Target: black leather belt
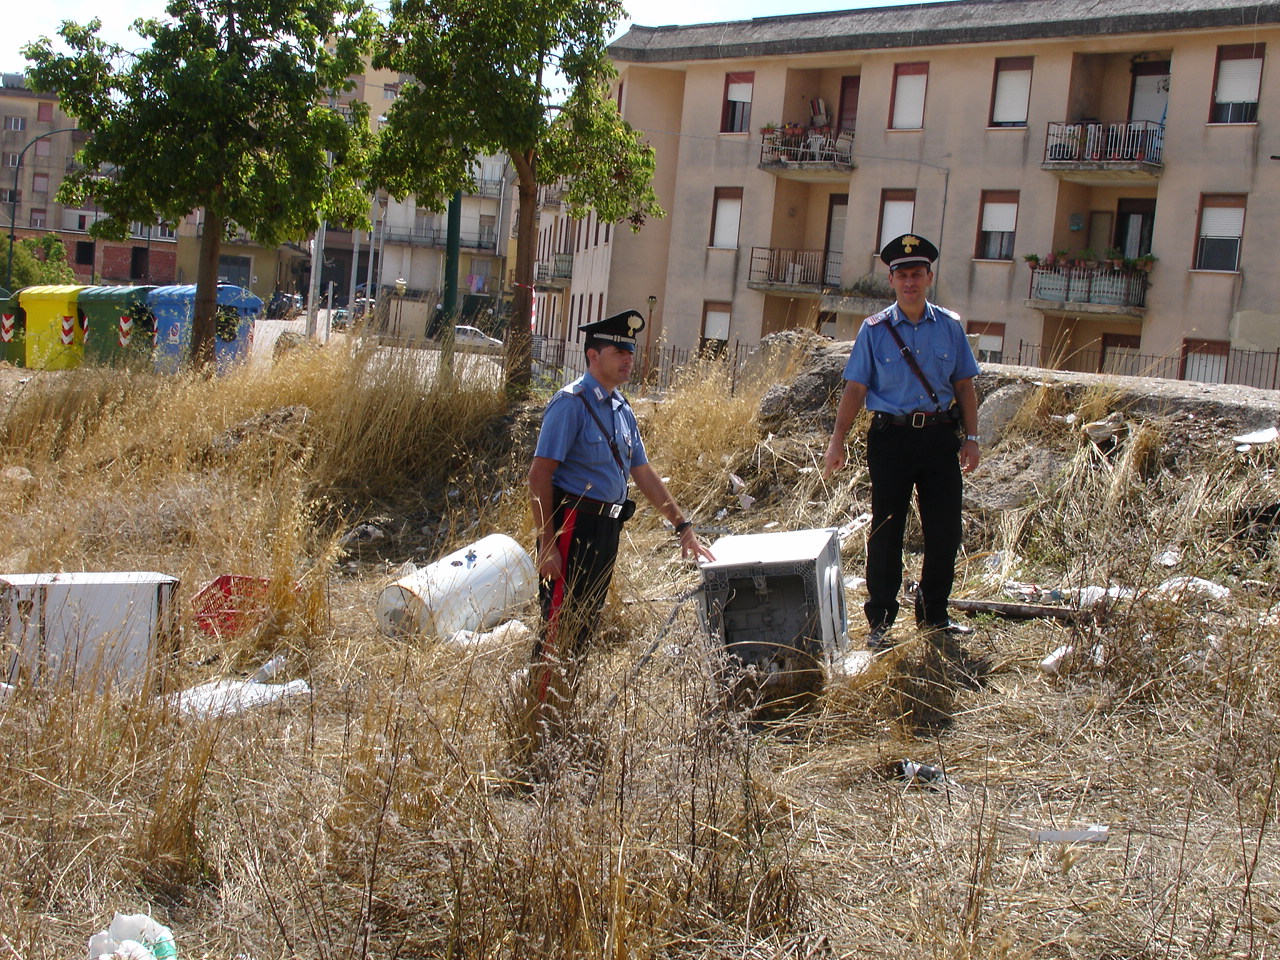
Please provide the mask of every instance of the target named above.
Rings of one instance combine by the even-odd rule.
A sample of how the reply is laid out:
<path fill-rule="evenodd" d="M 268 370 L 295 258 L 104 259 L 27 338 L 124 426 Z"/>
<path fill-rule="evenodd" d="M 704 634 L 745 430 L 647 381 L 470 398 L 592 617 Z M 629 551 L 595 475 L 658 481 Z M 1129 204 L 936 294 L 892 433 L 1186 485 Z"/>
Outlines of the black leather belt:
<path fill-rule="evenodd" d="M 942 424 L 954 424 L 958 422 L 956 414 L 951 410 L 937 412 L 918 411 L 910 414 L 893 414 L 877 411 L 873 413 L 873 419 L 876 424 L 881 425 L 908 426 L 916 428 L 920 428 Z"/>
<path fill-rule="evenodd" d="M 627 504 L 601 501 L 587 497 L 559 492 L 563 502 L 570 507 L 581 512 L 616 519 L 621 518 Z"/>

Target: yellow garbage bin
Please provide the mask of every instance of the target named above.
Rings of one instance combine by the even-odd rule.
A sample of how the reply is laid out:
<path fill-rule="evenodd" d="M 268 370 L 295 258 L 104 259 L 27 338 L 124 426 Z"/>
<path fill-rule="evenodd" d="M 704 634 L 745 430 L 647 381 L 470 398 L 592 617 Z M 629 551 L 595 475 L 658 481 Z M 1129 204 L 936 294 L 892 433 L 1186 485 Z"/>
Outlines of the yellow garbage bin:
<path fill-rule="evenodd" d="M 23 288 L 17 294 L 21 306 L 26 315 L 25 366 L 32 369 L 71 369 L 79 366 L 83 358 L 84 326 L 79 322 L 77 298 L 84 285 L 40 285 Z"/>

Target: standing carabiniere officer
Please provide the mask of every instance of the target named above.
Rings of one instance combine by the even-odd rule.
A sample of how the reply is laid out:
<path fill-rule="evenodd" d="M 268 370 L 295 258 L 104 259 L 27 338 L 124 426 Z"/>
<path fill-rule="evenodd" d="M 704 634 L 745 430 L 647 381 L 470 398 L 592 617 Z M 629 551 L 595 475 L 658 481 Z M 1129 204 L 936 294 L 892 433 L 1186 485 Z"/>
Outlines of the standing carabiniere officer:
<path fill-rule="evenodd" d="M 906 522 L 913 491 L 916 496 L 926 546 L 915 607 L 918 626 L 930 631 L 968 632 L 972 629 L 950 622 L 947 611 L 962 534 L 962 473 L 976 469 L 980 458 L 974 378 L 980 371 L 957 315 L 926 300 L 938 251 L 930 241 L 908 233 L 887 243 L 880 254 L 896 297 L 895 305 L 864 320 L 851 351 L 832 435 L 824 456 L 826 478 L 846 464 L 845 437 L 864 404 L 873 415 L 865 452 L 872 486 L 872 523 L 867 545 L 867 587 L 869 598 L 863 608 L 870 627 L 867 645 L 873 649 L 889 646 L 888 632 L 898 612 L 903 570 L 902 553 Z"/>
<path fill-rule="evenodd" d="M 534 525 L 538 541 L 537 560 L 544 631 L 535 648 L 530 679 L 535 723 L 546 726 L 543 708 L 557 686 L 562 698 L 571 698 L 578 668 L 605 600 L 618 549 L 620 532 L 636 506 L 627 496 L 629 479 L 671 524 L 685 558 L 714 559 L 649 461 L 631 408 L 618 388 L 630 378 L 638 334 L 646 324 L 643 315 L 632 310 L 581 327 L 588 372 L 556 393 L 547 406 L 528 478 Z"/>

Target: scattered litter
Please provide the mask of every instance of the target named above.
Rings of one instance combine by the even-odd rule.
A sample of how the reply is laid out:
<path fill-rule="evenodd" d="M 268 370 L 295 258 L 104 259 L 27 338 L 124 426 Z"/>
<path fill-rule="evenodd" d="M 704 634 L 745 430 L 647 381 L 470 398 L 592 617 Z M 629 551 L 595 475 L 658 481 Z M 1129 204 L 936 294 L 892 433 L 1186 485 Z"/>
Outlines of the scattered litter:
<path fill-rule="evenodd" d="M 740 494 L 745 488 L 745 483 L 741 478 L 736 475 L 731 473 L 729 477 L 731 484 L 731 492 L 734 494 Z"/>
<path fill-rule="evenodd" d="M 1158 565 L 1166 567 L 1175 567 L 1182 561 L 1181 552 L 1175 547 L 1170 547 L 1156 556 L 1154 562 Z"/>
<path fill-rule="evenodd" d="M 770 521 L 764 525 L 762 529 L 766 530 L 771 529 L 780 525 L 778 521 Z"/>
<path fill-rule="evenodd" d="M 1271 427 L 1265 428 L 1246 434 L 1233 437 L 1235 443 L 1245 445 L 1264 444 L 1274 442 L 1280 434 L 1276 427 Z"/>
<path fill-rule="evenodd" d="M 876 658 L 873 652 L 864 649 L 851 650 L 840 657 L 832 661 L 831 670 L 833 674 L 848 677 L 856 676 L 867 671 Z"/>
<path fill-rule="evenodd" d="M 271 658 L 259 667 L 249 678 L 250 682 L 261 683 L 267 683 L 277 678 L 284 668 L 287 660 L 284 655 L 280 654 Z"/>
<path fill-rule="evenodd" d="M 171 929 L 144 915 L 125 915 L 116 913 L 109 927 L 92 936 L 88 942 L 88 956 L 90 960 L 102 957 L 124 960 L 174 960 L 178 955 Z"/>
<path fill-rule="evenodd" d="M 520 620 L 508 620 L 490 631 L 482 632 L 463 629 L 456 632 L 447 639 L 450 644 L 461 646 L 513 645 L 523 642 L 532 636 L 530 629 Z"/>
<path fill-rule="evenodd" d="M 1131 599 L 1135 592 L 1128 588 L 1116 585 L 1111 585 L 1105 588 L 1097 586 L 1088 586 L 1079 589 L 1076 594 L 1077 604 L 1081 610 L 1089 610 L 1108 600 Z"/>
<path fill-rule="evenodd" d="M 1039 665 L 1040 670 L 1047 675 L 1053 676 L 1058 675 L 1063 664 L 1074 652 L 1074 645 L 1062 645 L 1050 653 Z M 1088 665 L 1095 667 L 1101 667 L 1105 662 L 1105 650 L 1101 644 L 1095 644 L 1090 650 L 1087 660 Z"/>
<path fill-rule="evenodd" d="M 6 682 L 0 682 L 0 699 L 6 698 L 14 692 L 15 688 L 13 685 Z"/>
<path fill-rule="evenodd" d="M 870 512 L 861 514 L 838 529 L 839 546 L 843 549 L 849 539 L 858 531 L 869 524 L 872 518 Z"/>
<path fill-rule="evenodd" d="M 1219 600 L 1228 598 L 1231 592 L 1228 587 L 1198 577 L 1188 576 L 1170 578 L 1156 588 L 1158 592 L 1169 595 L 1175 602 L 1180 600 L 1189 593 L 1194 593 L 1206 598 Z"/>
<path fill-rule="evenodd" d="M 727 508 L 721 508 L 715 515 L 717 520 L 722 520 L 728 517 L 728 512 Z"/>
<path fill-rule="evenodd" d="M 170 695 L 169 702 L 183 715 L 200 720 L 237 715 L 254 708 L 310 694 L 311 690 L 306 681 L 299 679 L 282 684 L 268 684 L 247 680 L 224 679 L 207 683 Z"/>
<path fill-rule="evenodd" d="M 866 583 L 866 578 L 855 576 L 849 576 L 844 579 L 844 586 L 846 590 L 855 590 L 863 588 Z"/>
<path fill-rule="evenodd" d="M 200 631 L 215 639 L 244 632 L 266 621 L 268 613 L 268 599 L 271 583 L 270 579 L 238 575 L 224 574 L 205 585 L 192 599 L 195 624 Z"/>
<path fill-rule="evenodd" d="M 1044 588 L 1037 584 L 1024 583 L 1015 581 L 1007 581 L 1003 586 L 1004 593 L 1008 596 L 1017 598 L 1036 603 L 1063 603 L 1066 599 L 1066 594 L 1058 588 Z"/>
<path fill-rule="evenodd" d="M 1123 416 L 1117 412 L 1109 415 L 1104 419 L 1085 424 L 1082 429 L 1089 438 L 1095 441 L 1102 441 L 1115 438 L 1119 434 L 1128 428 Z"/>
<path fill-rule="evenodd" d="M 750 510 L 756 501 L 754 497 L 752 497 L 744 492 L 738 495 L 739 502 L 743 510 Z"/>
<path fill-rule="evenodd" d="M 894 778 L 906 781 L 912 784 L 920 785 L 932 790 L 941 790 L 947 787 L 956 787 L 955 781 L 946 775 L 942 768 L 917 762 L 906 758 L 891 764 L 890 768 L 891 774 Z"/>
<path fill-rule="evenodd" d="M 1056 422 L 1061 422 L 1070 425 L 1074 424 L 1078 418 L 1075 413 L 1069 413 L 1065 415 L 1051 415 L 1049 420 Z"/>
<path fill-rule="evenodd" d="M 353 543 L 366 543 L 384 539 L 386 535 L 382 528 L 372 523 L 361 523 L 348 532 L 341 540 L 342 545 L 347 545 Z M 456 492 L 451 490 L 451 494 Z"/>
<path fill-rule="evenodd" d="M 1065 830 L 1045 829 L 1034 832 L 1031 837 L 1036 841 L 1043 843 L 1104 843 L 1108 840 L 1109 825 L 1094 824 L 1083 829 Z"/>

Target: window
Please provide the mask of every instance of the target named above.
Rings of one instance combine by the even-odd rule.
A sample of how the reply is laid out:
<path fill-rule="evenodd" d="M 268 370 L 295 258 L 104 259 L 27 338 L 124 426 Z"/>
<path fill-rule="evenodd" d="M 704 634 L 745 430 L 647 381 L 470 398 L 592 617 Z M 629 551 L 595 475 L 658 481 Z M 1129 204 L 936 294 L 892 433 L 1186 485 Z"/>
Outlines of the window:
<path fill-rule="evenodd" d="M 704 347 L 708 341 L 728 342 L 731 320 L 731 303 L 704 301 L 701 337 Z"/>
<path fill-rule="evenodd" d="M 383 100 L 388 101 L 395 100 L 398 95 L 398 85 L 392 84 L 387 84 L 383 86 Z"/>
<path fill-rule="evenodd" d="M 743 195 L 743 188 L 721 187 L 715 189 L 710 241 L 710 247 L 736 249 L 738 245 L 738 237 Z"/>
<path fill-rule="evenodd" d="M 857 112 L 860 87 L 860 76 L 843 76 L 841 80 L 841 88 L 838 118 L 838 129 L 844 131 L 854 131 L 856 127 Z"/>
<path fill-rule="evenodd" d="M 43 194 L 47 194 L 49 190 L 49 174 L 38 173 L 33 175 L 32 180 L 32 189 L 34 193 Z"/>
<path fill-rule="evenodd" d="M 161 223 L 155 228 L 154 239 L 176 240 L 176 228 L 170 224 Z"/>
<path fill-rule="evenodd" d="M 74 262 L 78 265 L 93 265 L 95 253 L 95 243 L 92 241 L 77 241 L 75 244 Z"/>
<path fill-rule="evenodd" d="M 22 131 L 26 129 L 26 116 L 5 116 L 4 130 L 12 131 Z"/>
<path fill-rule="evenodd" d="M 921 129 L 923 124 L 925 96 L 928 74 L 928 63 L 908 63 L 895 65 L 893 90 L 891 108 L 891 129 Z"/>
<path fill-rule="evenodd" d="M 993 322 L 969 321 L 966 327 L 966 334 L 978 336 L 978 344 L 977 359 L 981 362 L 1002 363 L 1005 323 Z"/>
<path fill-rule="evenodd" d="M 1098 372 L 1115 375 L 1136 376 L 1142 375 L 1143 371 L 1142 366 L 1143 362 L 1139 353 L 1141 341 L 1140 336 L 1129 334 L 1103 333 Z"/>
<path fill-rule="evenodd" d="M 989 127 L 1023 127 L 1027 125 L 1029 98 L 1031 83 L 1033 58 L 1029 57 L 1014 58 L 996 58 L 995 71 Z"/>
<path fill-rule="evenodd" d="M 726 74 L 724 103 L 722 113 L 721 132 L 737 133 L 749 131 L 754 76 L 753 72 Z"/>
<path fill-rule="evenodd" d="M 1012 260 L 1019 194 L 1015 191 L 982 191 L 982 205 L 976 254 L 977 259 L 1002 260 Z"/>
<path fill-rule="evenodd" d="M 18 196 L 12 188 L 0 188 L 0 203 L 10 204 L 18 202 Z"/>
<path fill-rule="evenodd" d="M 879 241 L 876 250 L 880 250 L 892 239 L 912 231 L 913 227 L 915 194 L 915 190 L 886 190 L 882 192 L 880 219 Z"/>
<path fill-rule="evenodd" d="M 50 157 L 52 154 L 52 146 L 50 140 L 46 139 L 40 139 L 35 142 L 34 147 L 34 153 L 36 157 Z"/>
<path fill-rule="evenodd" d="M 1205 270 L 1237 271 L 1239 264 L 1240 247 L 1245 215 L 1245 196 L 1204 195 L 1201 200 L 1195 268 Z"/>
<path fill-rule="evenodd" d="M 1214 88 L 1214 97 L 1209 123 L 1252 123 L 1256 119 L 1265 44 L 1242 44 L 1219 46 Z"/>
<path fill-rule="evenodd" d="M 1226 341 L 1191 339 L 1185 339 L 1183 346 L 1183 363 L 1182 375 L 1183 379 L 1209 383 L 1225 383 L 1230 344 Z"/>
<path fill-rule="evenodd" d="M 75 229 L 79 231 L 87 231 L 91 222 L 89 214 L 80 213 L 76 215 L 76 225 Z"/>
<path fill-rule="evenodd" d="M 45 101 L 38 104 L 37 113 L 37 121 L 45 123 L 52 122 L 53 118 L 54 103 Z"/>
<path fill-rule="evenodd" d="M 250 282 L 252 261 L 250 257 L 223 255 L 219 257 L 218 276 L 219 283 L 229 283 L 243 287 L 248 287 Z"/>
<path fill-rule="evenodd" d="M 46 209 L 31 209 L 29 217 L 29 227 L 41 229 L 46 228 L 47 214 Z"/>
<path fill-rule="evenodd" d="M 17 167 L 19 164 L 19 154 L 7 152 L 3 154 L 3 165 L 6 167 Z"/>

